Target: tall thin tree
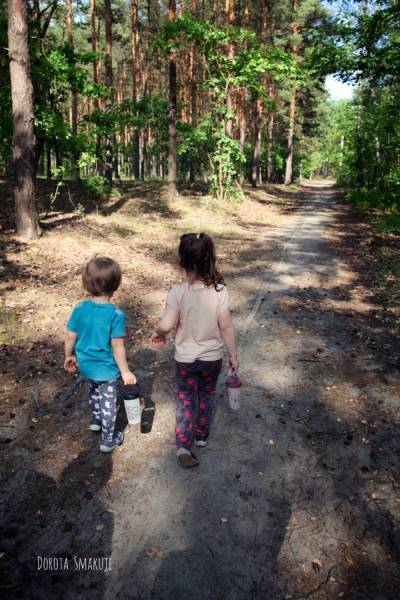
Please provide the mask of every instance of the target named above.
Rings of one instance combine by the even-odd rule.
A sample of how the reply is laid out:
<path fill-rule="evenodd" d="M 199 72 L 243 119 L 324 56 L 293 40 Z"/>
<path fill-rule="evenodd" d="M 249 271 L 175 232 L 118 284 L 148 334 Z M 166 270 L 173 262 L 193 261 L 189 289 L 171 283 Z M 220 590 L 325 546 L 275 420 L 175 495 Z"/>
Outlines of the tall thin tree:
<path fill-rule="evenodd" d="M 111 0 L 104 0 L 105 18 L 105 37 L 106 45 L 105 68 L 105 84 L 108 89 L 108 93 L 106 103 L 106 112 L 110 115 L 112 110 L 113 98 L 113 90 L 112 92 L 113 80 L 112 53 L 112 13 Z M 106 140 L 105 165 L 105 176 L 110 185 L 112 183 L 113 171 L 113 136 L 111 130 L 111 122 L 109 122 Z"/>
<path fill-rule="evenodd" d="M 13 135 L 14 190 L 16 214 L 16 226 L 18 235 L 28 238 L 37 238 L 40 234 L 39 218 L 36 202 L 34 174 L 34 149 L 35 139 L 34 135 L 33 92 L 30 69 L 30 60 L 28 42 L 27 4 L 24 0 L 8 0 L 8 42 L 12 101 Z"/>
<path fill-rule="evenodd" d="M 171 195 L 177 194 L 177 169 L 176 160 L 177 138 L 176 122 L 177 106 L 177 71 L 176 67 L 177 63 L 177 52 L 175 48 L 171 48 L 169 52 L 169 84 L 168 107 L 168 188 Z M 176 19 L 176 0 L 169 0 L 168 19 L 171 22 Z"/>
<path fill-rule="evenodd" d="M 75 137 L 73 141 L 75 146 L 76 141 L 77 127 L 78 109 L 78 95 L 74 85 L 72 86 L 71 97 L 70 124 L 72 132 Z M 74 51 L 73 30 L 73 5 L 72 0 L 67 0 L 67 42 L 72 55 Z M 79 157 L 75 147 L 73 148 L 72 155 L 72 175 L 74 180 L 79 179 L 79 171 L 77 163 Z"/>
<path fill-rule="evenodd" d="M 293 180 L 293 166 L 294 144 L 294 136 L 296 112 L 297 86 L 295 82 L 291 88 L 289 111 L 289 127 L 288 129 L 287 154 L 285 169 L 284 185 L 290 185 Z M 292 37 L 292 52 L 297 64 L 298 58 L 298 46 L 299 24 L 297 20 L 298 0 L 293 0 L 292 6 L 293 8 L 293 20 L 291 25 Z"/>
<path fill-rule="evenodd" d="M 135 104 L 138 100 L 138 62 L 139 58 L 138 53 L 139 46 L 138 45 L 138 0 L 131 0 L 131 47 L 132 69 L 132 99 Z M 133 133 L 133 147 L 132 168 L 135 179 L 139 179 L 140 175 L 139 137 L 139 133 L 136 128 Z"/>

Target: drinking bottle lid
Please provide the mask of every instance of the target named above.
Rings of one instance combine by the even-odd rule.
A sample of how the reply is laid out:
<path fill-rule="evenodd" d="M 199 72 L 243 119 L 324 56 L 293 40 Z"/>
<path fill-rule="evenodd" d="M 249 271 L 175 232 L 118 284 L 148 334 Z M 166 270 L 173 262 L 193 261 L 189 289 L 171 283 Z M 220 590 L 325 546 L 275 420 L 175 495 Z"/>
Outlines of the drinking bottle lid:
<path fill-rule="evenodd" d="M 241 381 L 235 372 L 231 372 L 228 377 L 226 381 L 226 384 L 228 388 L 239 388 L 243 385 Z"/>
<path fill-rule="evenodd" d="M 140 395 L 140 389 L 138 384 L 134 384 L 130 384 L 123 387 L 122 394 L 123 399 L 135 399 L 139 397 Z"/>

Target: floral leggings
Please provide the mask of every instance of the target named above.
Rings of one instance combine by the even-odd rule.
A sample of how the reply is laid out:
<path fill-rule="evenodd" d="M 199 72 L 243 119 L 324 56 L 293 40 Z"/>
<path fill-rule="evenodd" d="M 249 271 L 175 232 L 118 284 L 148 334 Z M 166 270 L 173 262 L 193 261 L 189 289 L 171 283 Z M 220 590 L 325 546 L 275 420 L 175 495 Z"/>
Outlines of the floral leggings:
<path fill-rule="evenodd" d="M 212 412 L 216 391 L 216 382 L 222 366 L 222 359 L 213 361 L 202 361 L 198 360 L 192 363 L 176 362 L 177 409 L 176 414 L 176 448 L 190 448 L 193 441 L 193 437 L 206 439 L 209 434 Z"/>

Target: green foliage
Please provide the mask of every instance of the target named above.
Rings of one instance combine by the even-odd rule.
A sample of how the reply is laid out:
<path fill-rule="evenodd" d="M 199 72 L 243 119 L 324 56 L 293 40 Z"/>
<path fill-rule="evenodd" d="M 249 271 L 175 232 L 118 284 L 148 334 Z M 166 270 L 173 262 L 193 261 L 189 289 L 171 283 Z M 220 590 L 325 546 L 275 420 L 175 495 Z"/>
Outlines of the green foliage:
<path fill-rule="evenodd" d="M 381 192 L 374 190 L 363 188 L 358 188 L 360 189 L 349 190 L 348 195 L 349 200 L 359 208 L 364 210 L 376 208 L 391 211 L 395 211 L 400 209 L 400 192 Z M 398 215 L 393 216 L 393 222 L 397 222 Z M 390 217 L 388 221 L 391 221 Z"/>
<path fill-rule="evenodd" d="M 110 190 L 106 178 L 102 176 L 98 175 L 91 175 L 83 180 L 83 186 L 85 190 L 89 193 L 92 198 L 98 199 L 107 194 Z"/>

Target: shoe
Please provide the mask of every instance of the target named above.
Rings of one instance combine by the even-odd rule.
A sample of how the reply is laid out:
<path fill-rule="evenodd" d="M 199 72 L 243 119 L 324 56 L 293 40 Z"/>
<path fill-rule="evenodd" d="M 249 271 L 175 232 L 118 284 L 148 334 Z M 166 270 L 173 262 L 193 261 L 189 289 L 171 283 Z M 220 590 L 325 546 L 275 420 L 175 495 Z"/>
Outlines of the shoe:
<path fill-rule="evenodd" d="M 89 427 L 90 430 L 96 432 L 101 431 L 102 427 L 101 423 L 97 421 L 93 420 L 95 421 L 91 421 Z"/>
<path fill-rule="evenodd" d="M 208 442 L 207 439 L 208 438 L 195 438 L 195 442 L 194 442 L 197 447 L 206 447 Z"/>
<path fill-rule="evenodd" d="M 114 435 L 113 441 L 110 443 L 102 443 L 100 446 L 100 451 L 107 453 L 112 452 L 114 449 L 122 444 L 124 440 L 124 436 L 122 432 L 116 432 Z"/>
<path fill-rule="evenodd" d="M 183 468 L 189 468 L 194 467 L 199 465 L 199 461 L 198 460 L 195 456 L 189 449 L 185 448 L 179 448 L 177 452 L 177 456 L 180 463 Z"/>

